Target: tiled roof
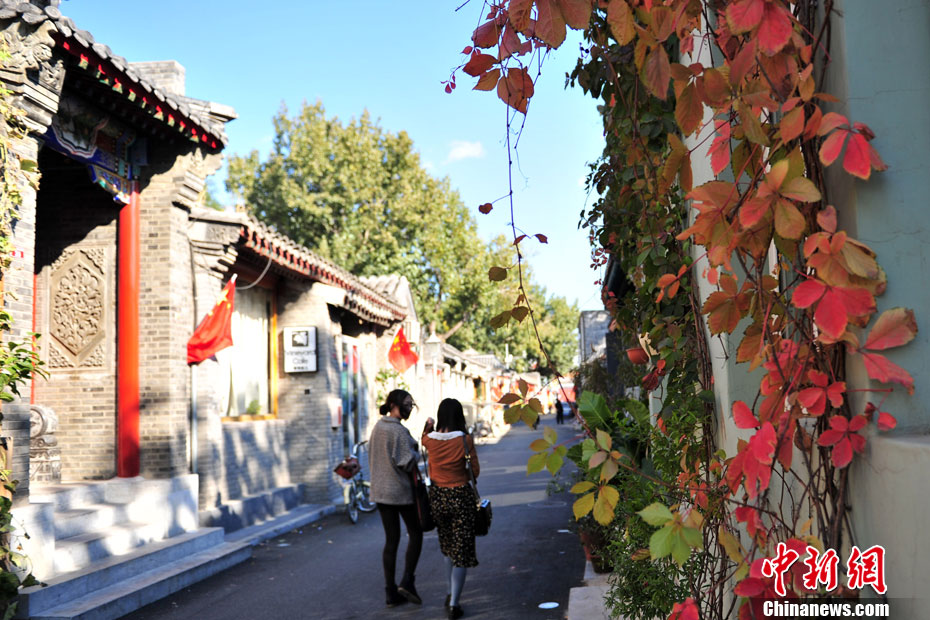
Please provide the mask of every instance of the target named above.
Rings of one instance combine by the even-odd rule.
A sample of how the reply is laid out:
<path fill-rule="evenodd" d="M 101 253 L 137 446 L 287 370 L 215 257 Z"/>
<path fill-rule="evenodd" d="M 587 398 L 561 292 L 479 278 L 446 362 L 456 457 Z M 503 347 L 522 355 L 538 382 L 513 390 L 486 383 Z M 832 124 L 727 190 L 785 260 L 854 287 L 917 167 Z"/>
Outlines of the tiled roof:
<path fill-rule="evenodd" d="M 247 223 L 240 229 L 240 242 L 258 255 L 270 258 L 276 265 L 293 273 L 330 284 L 346 291 L 344 307 L 361 318 L 382 325 L 388 325 L 394 322 L 403 320 L 406 316 L 406 309 L 390 296 L 373 289 L 361 279 L 344 269 L 321 257 L 253 217 L 249 217 Z"/>
<path fill-rule="evenodd" d="M 221 148 L 217 141 L 224 146 L 227 142 L 223 124 L 207 117 L 191 107 L 184 99 L 157 87 L 133 68 L 126 59 L 113 53 L 108 46 L 96 41 L 90 32 L 79 29 L 69 17 L 63 15 L 56 6 L 38 7 L 28 2 L 12 0 L 0 0 L 0 20 L 20 19 L 31 26 L 46 21 L 52 22 L 60 36 L 62 47 L 80 59 L 82 65 L 113 71 L 113 88 L 148 110 L 156 118 L 173 127 L 176 120 L 178 130 L 185 132 L 186 137 L 204 142 L 214 148 Z"/>

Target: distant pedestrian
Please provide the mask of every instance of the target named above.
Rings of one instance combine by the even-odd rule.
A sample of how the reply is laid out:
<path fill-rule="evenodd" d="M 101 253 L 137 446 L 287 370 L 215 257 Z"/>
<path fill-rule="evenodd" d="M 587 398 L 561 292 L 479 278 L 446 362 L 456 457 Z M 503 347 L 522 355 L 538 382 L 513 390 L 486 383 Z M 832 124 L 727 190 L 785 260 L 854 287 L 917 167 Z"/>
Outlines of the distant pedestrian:
<path fill-rule="evenodd" d="M 417 443 L 400 421 L 408 419 L 415 405 L 412 396 L 407 392 L 399 389 L 391 391 L 380 408 L 381 417 L 372 430 L 369 441 L 369 461 L 371 472 L 371 499 L 377 503 L 385 533 L 385 541 L 382 558 L 385 581 L 387 607 L 393 607 L 408 601 L 418 604 L 423 603 L 415 588 L 415 572 L 421 551 L 423 537 L 414 500 L 414 493 L 411 474 L 417 466 L 418 452 Z M 400 519 L 404 521 L 408 535 L 403 577 L 398 585 L 395 581 L 396 558 L 400 540 Z"/>
<path fill-rule="evenodd" d="M 445 559 L 447 571 L 447 595 L 445 604 L 447 617 L 453 620 L 462 617 L 463 611 L 459 603 L 468 568 L 477 566 L 474 523 L 477 499 L 469 482 L 470 478 L 466 468 L 466 449 L 470 457 L 471 468 L 475 477 L 479 476 L 480 468 L 473 439 L 466 431 L 465 420 L 461 403 L 454 399 L 444 399 L 439 405 L 435 431 L 432 417 L 427 420 L 422 441 L 429 454 L 430 496 L 431 510 L 437 526 L 440 549 Z"/>
<path fill-rule="evenodd" d="M 557 399 L 555 403 L 556 415 L 556 424 L 563 424 L 564 420 L 564 409 L 561 400 Z"/>

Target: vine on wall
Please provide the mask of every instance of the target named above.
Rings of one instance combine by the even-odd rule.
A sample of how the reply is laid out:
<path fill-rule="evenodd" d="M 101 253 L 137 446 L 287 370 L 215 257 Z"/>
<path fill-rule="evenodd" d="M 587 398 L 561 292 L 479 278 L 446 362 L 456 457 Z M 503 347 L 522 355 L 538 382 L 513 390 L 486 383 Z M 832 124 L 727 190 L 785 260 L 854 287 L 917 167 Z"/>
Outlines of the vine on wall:
<path fill-rule="evenodd" d="M 761 617 L 761 597 L 857 596 L 855 588 L 803 582 L 806 564 L 799 560 L 780 579 L 768 557 L 808 557 L 854 546 L 847 507 L 848 464 L 865 449 L 867 424 L 890 431 L 897 421 L 881 404 L 895 384 L 913 394 L 914 379 L 883 352 L 909 343 L 918 331 L 913 311 L 901 307 L 877 311 L 887 280 L 870 248 L 838 227 L 843 204 L 831 204 L 822 169 L 835 164 L 862 181 L 885 168 L 868 126 L 824 107 L 837 99 L 819 89 L 827 66 L 832 2 L 819 9 L 813 0 L 504 0 L 486 2 L 461 69 L 477 79 L 474 89 L 492 91 L 508 106 L 507 141 L 528 112 L 545 55 L 564 42 L 568 28 L 583 30 L 586 45 L 571 79 L 601 103 L 606 147 L 588 182 L 602 196 L 585 217 L 599 246 L 594 259 L 613 261 L 633 284 L 621 297 L 606 296 L 605 303 L 628 344 L 643 342 L 651 367 L 643 387 L 662 390 L 663 410 L 648 428 L 629 422 L 638 418 L 629 402 L 614 412 L 591 394 L 580 403 L 590 438 L 568 451 L 549 436 L 534 443 L 535 461 L 555 470 L 566 456 L 581 464 L 586 478 L 576 485 L 575 515 L 614 528 L 615 586 L 635 595 L 640 561 L 662 568 L 669 592 L 686 583 L 683 601 L 632 598 L 637 610 L 614 597 L 615 610 L 637 616 L 659 611 L 673 618 L 690 618 Z M 739 343 L 730 352 L 760 379 L 754 399 L 715 406 L 710 340 Z M 875 398 L 862 410 L 853 409 L 845 376 L 845 359 L 860 359 L 870 379 L 886 386 L 868 390 Z M 726 454 L 714 443 L 721 414 L 744 433 L 734 454 Z M 715 180 L 693 187 L 692 158 L 708 158 Z M 704 300 L 698 291 L 701 279 L 713 290 Z M 532 407 L 525 393 L 511 407 Z"/>
<path fill-rule="evenodd" d="M 36 162 L 21 159 L 12 146 L 25 136 L 24 112 L 16 107 L 13 95 L 9 90 L 0 86 L 0 296 L 3 300 L 12 295 L 4 290 L 3 278 L 11 264 L 13 225 L 18 218 L 23 199 L 21 188 L 26 182 L 37 188 Z M 20 587 L 35 585 L 39 583 L 30 572 L 28 560 L 21 552 L 22 548 L 12 540 L 11 534 L 15 529 L 12 516 L 12 500 L 18 481 L 14 479 L 5 443 L 0 453 L 0 610 L 3 620 L 11 619 L 16 611 L 16 600 Z M 43 374 L 42 365 L 35 347 L 36 334 L 29 334 L 29 340 L 19 341 L 9 336 L 14 327 L 13 315 L 4 307 L 0 307 L 0 333 L 3 337 L 0 343 L 0 402 L 11 402 L 20 396 L 19 389 L 30 377 Z M 0 63 L 6 63 L 10 56 L 5 48 L 0 50 Z"/>

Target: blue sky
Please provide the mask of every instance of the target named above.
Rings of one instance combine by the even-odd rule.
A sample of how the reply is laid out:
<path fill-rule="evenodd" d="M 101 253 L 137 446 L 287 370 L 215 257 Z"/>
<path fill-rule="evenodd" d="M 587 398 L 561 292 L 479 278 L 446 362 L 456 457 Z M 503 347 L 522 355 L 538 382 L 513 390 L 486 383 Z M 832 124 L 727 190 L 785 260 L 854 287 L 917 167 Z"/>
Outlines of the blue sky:
<path fill-rule="evenodd" d="M 497 203 L 489 215 L 479 214 L 476 206 L 507 194 L 505 106 L 494 94 L 470 90 L 475 80 L 460 72 L 456 91 L 448 96 L 440 84 L 462 60 L 461 52 L 481 16 L 477 0 L 456 11 L 462 0 L 390 0 L 267 2 L 248 0 L 163 0 L 157 3 L 137 0 L 66 0 L 61 3 L 62 12 L 127 61 L 176 60 L 186 67 L 186 95 L 231 105 L 240 117 L 228 125 L 227 155 L 269 150 L 273 135 L 271 119 L 283 103 L 295 112 L 303 101 L 322 100 L 328 115 L 348 120 L 367 109 L 389 132 L 408 131 L 428 172 L 437 177 L 448 177 L 475 215 L 483 238 L 509 233 L 509 214 L 505 200 Z M 550 243 L 525 245 L 535 277 L 549 292 L 579 303 L 580 309 L 599 309 L 598 273 L 591 268 L 587 233 L 576 228 L 580 212 L 588 199 L 583 184 L 588 162 L 595 160 L 603 144 L 595 102 L 576 89 L 564 90 L 565 73 L 574 66 L 580 38 L 576 35 L 548 58 L 537 86 L 514 166 L 515 222 L 526 234 L 545 233 Z M 214 187 L 222 189 L 225 169 L 214 179 Z"/>

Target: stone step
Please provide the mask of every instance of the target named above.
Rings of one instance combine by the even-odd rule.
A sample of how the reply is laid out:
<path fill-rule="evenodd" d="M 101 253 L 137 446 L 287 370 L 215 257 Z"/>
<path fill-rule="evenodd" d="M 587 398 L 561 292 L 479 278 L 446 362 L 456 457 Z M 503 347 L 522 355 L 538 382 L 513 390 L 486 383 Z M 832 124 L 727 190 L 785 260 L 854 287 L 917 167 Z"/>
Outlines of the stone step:
<path fill-rule="evenodd" d="M 54 555 L 54 567 L 56 575 L 77 570 L 92 563 L 111 557 L 124 555 L 141 546 L 164 539 L 168 536 L 164 523 L 148 523 L 126 522 L 98 530 L 94 530 L 64 539 L 56 540 Z"/>
<path fill-rule="evenodd" d="M 229 500 L 221 507 L 200 512 L 199 519 L 199 525 L 206 527 L 223 527 L 229 533 L 243 528 L 262 523 L 286 513 L 299 505 L 301 492 L 300 485 L 289 485 L 276 488 L 257 494 L 234 500 Z"/>
<path fill-rule="evenodd" d="M 49 609 L 63 605 L 89 595 L 97 590 L 116 586 L 126 580 L 213 549 L 217 549 L 224 545 L 224 531 L 220 528 L 204 528 L 146 545 L 127 554 L 98 561 L 79 570 L 59 575 L 46 581 L 47 586 L 38 586 L 22 589 L 17 617 L 28 617 Z"/>
<path fill-rule="evenodd" d="M 124 579 L 117 583 L 63 603 L 55 607 L 38 612 L 32 611 L 29 616 L 34 620 L 110 620 L 118 618 L 248 559 L 251 555 L 251 547 L 244 543 L 224 543 L 138 575 Z"/>
<path fill-rule="evenodd" d="M 191 474 L 168 479 L 120 478 L 96 482 L 66 483 L 50 485 L 30 485 L 30 503 L 52 503 L 56 511 L 77 509 L 91 505 L 106 503 L 137 503 L 162 499 L 176 492 L 189 492 L 193 488 L 196 497 L 196 475 Z"/>
<path fill-rule="evenodd" d="M 127 504 L 101 503 L 68 510 L 59 510 L 55 512 L 54 522 L 56 539 L 61 540 L 88 533 L 98 530 L 102 530 L 129 520 L 129 512 Z"/>

